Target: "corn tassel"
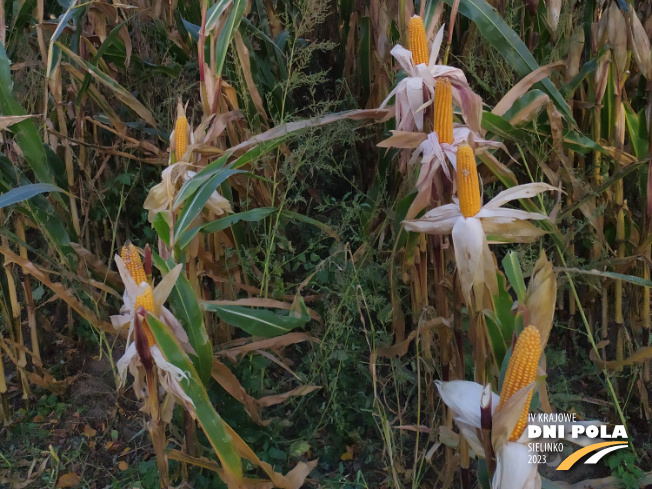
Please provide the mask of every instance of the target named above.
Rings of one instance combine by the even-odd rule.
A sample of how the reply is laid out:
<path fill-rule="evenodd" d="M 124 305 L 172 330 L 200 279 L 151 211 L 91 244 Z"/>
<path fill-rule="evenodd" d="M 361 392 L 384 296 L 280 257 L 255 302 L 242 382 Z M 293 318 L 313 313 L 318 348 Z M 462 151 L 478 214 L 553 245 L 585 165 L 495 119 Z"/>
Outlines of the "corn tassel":
<path fill-rule="evenodd" d="M 141 306 L 148 312 L 153 313 L 155 305 L 154 301 L 154 297 L 152 287 L 148 285 L 144 293 L 138 296 L 137 297 L 135 303 L 134 310 L 137 311 L 139 306 Z M 145 320 L 142 325 L 147 338 L 148 344 L 149 347 L 154 346 L 155 342 L 153 335 Z"/>
<path fill-rule="evenodd" d="M 175 125 L 175 161 L 180 161 L 186 151 L 187 147 L 188 136 L 187 132 L 188 124 L 187 118 L 183 115 L 182 115 L 177 118 Z"/>
<path fill-rule="evenodd" d="M 508 366 L 502 388 L 498 409 L 501 409 L 514 394 L 520 389 L 528 385 L 535 380 L 541 351 L 539 330 L 534 326 L 527 326 L 519 336 L 516 343 L 511 357 Z M 528 396 L 527 400 L 522 413 L 510 437 L 510 441 L 516 441 L 522 434 L 526 426 L 528 413 L 533 391 L 531 391 Z"/>
<path fill-rule="evenodd" d="M 125 264 L 131 276 L 138 286 L 143 282 L 147 283 L 147 279 L 142 262 L 136 247 L 132 244 L 128 242 L 121 250 L 121 257 Z"/>
<path fill-rule="evenodd" d="M 453 125 L 452 102 L 452 92 L 449 78 L 442 78 L 437 81 L 435 88 L 434 103 L 434 130 L 437 134 L 440 143 L 453 144 Z"/>
<path fill-rule="evenodd" d="M 466 218 L 475 216 L 481 209 L 481 201 L 478 174 L 473 149 L 467 145 L 463 145 L 459 147 L 457 154 L 457 177 L 459 204 L 462 215 Z"/>
<path fill-rule="evenodd" d="M 428 65 L 429 61 L 429 57 L 428 48 L 425 29 L 423 21 L 421 17 L 416 15 L 410 19 L 408 27 L 409 35 L 409 45 L 415 65 L 424 64 Z"/>

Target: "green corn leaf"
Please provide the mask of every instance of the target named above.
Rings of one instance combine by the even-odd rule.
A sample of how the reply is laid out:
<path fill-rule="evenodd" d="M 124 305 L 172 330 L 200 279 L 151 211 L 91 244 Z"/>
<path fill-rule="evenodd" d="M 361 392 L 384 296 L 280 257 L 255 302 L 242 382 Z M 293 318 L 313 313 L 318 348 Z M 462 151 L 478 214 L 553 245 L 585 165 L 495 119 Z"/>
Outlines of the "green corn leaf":
<path fill-rule="evenodd" d="M 47 67 L 46 78 L 48 81 L 58 62 L 59 62 L 60 54 L 59 50 L 55 43 L 68 25 L 70 20 L 76 13 L 76 8 L 77 0 L 70 2 L 65 13 L 60 17 L 56 27 L 50 39 L 49 43 Z"/>
<path fill-rule="evenodd" d="M 522 78 L 539 68 L 538 64 L 528 48 L 514 31 L 507 24 L 494 7 L 490 5 L 484 0 L 464 0 L 459 3 L 459 12 L 475 23 L 484 37 L 503 57 Z M 533 86 L 540 87 L 549 95 L 560 112 L 571 124 L 576 125 L 569 107 L 561 94 L 550 80 L 546 78 Z M 450 7 L 456 0 L 444 0 Z"/>
<path fill-rule="evenodd" d="M 513 120 L 522 110 L 527 110 L 529 105 L 534 102 L 541 96 L 544 100 L 548 100 L 547 95 L 540 90 L 536 89 L 532 89 L 521 96 L 516 100 L 514 102 L 510 108 L 504 113 L 502 117 L 513 125 L 514 124 Z"/>
<path fill-rule="evenodd" d="M 89 85 L 87 91 L 88 95 L 95 101 L 101 110 L 102 111 L 96 111 L 95 116 L 96 118 L 103 111 L 105 115 L 113 125 L 116 131 L 123 134 L 126 132 L 126 126 L 110 105 L 106 99 L 94 85 Z M 84 74 L 69 63 L 63 63 L 63 68 L 80 83 L 82 83 L 84 79 Z"/>
<path fill-rule="evenodd" d="M 188 336 L 189 342 L 195 351 L 197 355 L 189 355 L 202 382 L 207 383 L 210 378 L 212 367 L 212 346 L 207 334 L 202 313 L 196 296 L 189 281 L 182 271 L 170 294 L 169 299 L 174 315 L 181 323 Z M 176 264 L 170 259 L 165 263 L 157 254 L 152 253 L 153 260 L 156 266 L 163 273 L 168 273 Z"/>
<path fill-rule="evenodd" d="M 502 362 L 506 353 L 505 339 L 502 333 L 503 326 L 496 314 L 490 310 L 485 310 L 484 314 L 488 335 L 495 358 L 498 365 L 502 365 Z"/>
<path fill-rule="evenodd" d="M 46 197 L 40 194 L 35 194 L 23 204 L 32 221 L 41 225 L 47 235 L 58 251 L 62 261 L 66 263 L 71 270 L 76 270 L 76 253 L 70 245 L 72 235 L 76 238 L 74 231 L 70 222 L 64 222 L 61 217 L 52 204 Z M 17 168 L 10 160 L 3 155 L 0 155 L 0 174 L 5 176 L 7 181 L 13 185 L 17 183 L 22 186 L 24 186 L 32 184 Z M 8 185 L 1 185 L 7 193 L 11 190 Z M 58 192 L 53 195 L 58 195 Z"/>
<path fill-rule="evenodd" d="M 128 21 L 130 19 L 127 19 L 115 26 L 99 48 L 90 63 L 96 67 L 102 57 L 113 43 L 120 43 L 122 42 L 119 37 L 119 33 Z M 82 86 L 78 91 L 75 104 L 80 105 L 85 94 L 91 82 L 91 76 L 88 72 L 84 79 Z"/>
<path fill-rule="evenodd" d="M 223 155 L 215 161 L 211 163 L 190 179 L 184 183 L 178 193 L 174 203 L 174 209 L 176 209 L 195 192 L 202 185 L 217 172 L 223 169 L 225 165 L 229 155 Z"/>
<path fill-rule="evenodd" d="M 291 220 L 300 221 L 314 226 L 318 228 L 324 232 L 330 237 L 334 239 L 339 242 L 340 238 L 336 231 L 332 227 L 327 224 L 299 213 L 292 211 L 285 210 L 281 212 L 282 216 Z"/>
<path fill-rule="evenodd" d="M 175 224 L 175 236 L 179 236 L 185 232 L 192 222 L 203 209 L 214 191 L 228 178 L 233 175 L 239 173 L 245 173 L 244 171 L 228 168 L 224 168 L 213 175 L 197 190 L 184 207 L 178 220 Z"/>
<path fill-rule="evenodd" d="M 521 304 L 525 304 L 525 302 L 527 291 L 524 281 L 520 264 L 516 252 L 512 251 L 505 256 L 502 262 L 503 268 L 507 277 L 512 287 L 516 292 L 518 300 Z"/>
<path fill-rule="evenodd" d="M 20 147 L 24 157 L 40 182 L 54 184 L 54 178 L 47 163 L 47 157 L 40 134 L 33 120 L 27 119 L 10 126 Z M 7 57 L 4 47 L 0 42 L 0 110 L 4 116 L 14 116 L 27 115 L 21 106 L 12 93 L 13 84 L 10 68 L 11 63 Z"/>
<path fill-rule="evenodd" d="M 290 316 L 282 316 L 265 309 L 258 309 L 241 306 L 227 305 L 216 304 L 205 300 L 202 305 L 207 311 L 216 312 L 225 322 L 246 332 L 253 336 L 269 338 L 285 334 L 299 327 L 303 327 L 309 320 L 309 316 L 303 315 L 299 318 Z"/>
<path fill-rule="evenodd" d="M 514 127 L 505 117 L 485 111 L 482 115 L 482 128 L 503 138 L 518 141 L 525 141 L 527 138 L 527 134 L 524 130 Z"/>
<path fill-rule="evenodd" d="M 207 32 L 215 28 L 220 17 L 225 10 L 232 2 L 232 0 L 219 0 L 209 8 L 207 12 L 206 26 L 205 28 Z"/>
<path fill-rule="evenodd" d="M 235 33 L 243 17 L 247 3 L 245 0 L 234 0 L 232 9 L 219 35 L 215 50 L 215 59 L 216 73 L 221 77 L 226 57 L 228 48 Z"/>
<path fill-rule="evenodd" d="M 612 272 L 595 270 L 596 269 L 588 270 L 584 270 L 576 268 L 563 268 L 555 268 L 555 271 L 578 274 L 597 276 L 628 282 L 643 287 L 652 287 L 652 280 L 645 279 L 640 277 Z"/>
<path fill-rule="evenodd" d="M 152 225 L 156 231 L 160 239 L 164 242 L 166 246 L 170 247 L 170 227 L 167 221 L 164 216 L 164 212 L 159 212 L 155 217 L 152 223 Z"/>
<path fill-rule="evenodd" d="M 199 423 L 220 461 L 224 470 L 228 473 L 233 480 L 239 483 L 243 480 L 242 462 L 233 443 L 233 439 L 227 431 L 224 422 L 212 405 L 205 388 L 189 357 L 182 349 L 177 340 L 169 329 L 153 316 L 149 315 L 147 319 L 148 324 L 160 349 L 166 360 L 179 368 L 186 373 L 187 378 L 180 381 L 181 387 L 186 395 L 193 401 L 195 414 Z"/>
<path fill-rule="evenodd" d="M 4 194 L 0 195 L 0 209 L 8 206 L 31 198 L 37 195 L 48 192 L 63 192 L 63 190 L 56 186 L 51 184 L 40 183 L 38 184 L 28 184 L 12 189 Z"/>
<path fill-rule="evenodd" d="M 266 207 L 264 208 L 259 208 L 230 215 L 190 229 L 178 237 L 176 243 L 181 250 L 185 249 L 197 233 L 201 232 L 212 233 L 221 231 L 241 221 L 254 222 L 262 220 L 277 209 L 273 207 Z"/>
<path fill-rule="evenodd" d="M 55 44 L 78 66 L 83 69 L 94 78 L 114 93 L 115 96 L 124 104 L 135 112 L 153 127 L 156 127 L 156 123 L 152 113 L 127 90 L 119 84 L 110 76 L 102 71 L 96 66 L 83 59 L 74 53 L 69 48 L 58 42 Z"/>

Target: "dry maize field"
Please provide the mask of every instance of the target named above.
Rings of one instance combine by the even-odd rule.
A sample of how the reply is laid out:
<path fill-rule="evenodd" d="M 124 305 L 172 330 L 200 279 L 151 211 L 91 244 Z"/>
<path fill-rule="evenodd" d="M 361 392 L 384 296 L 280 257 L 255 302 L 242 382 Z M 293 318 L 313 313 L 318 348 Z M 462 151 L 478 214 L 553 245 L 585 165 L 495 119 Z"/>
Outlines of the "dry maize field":
<path fill-rule="evenodd" d="M 652 489 L 652 4 L 651 0 L 338 0 L 12 0 L 0 5 L 0 488 L 169 489 L 447 489 Z"/>

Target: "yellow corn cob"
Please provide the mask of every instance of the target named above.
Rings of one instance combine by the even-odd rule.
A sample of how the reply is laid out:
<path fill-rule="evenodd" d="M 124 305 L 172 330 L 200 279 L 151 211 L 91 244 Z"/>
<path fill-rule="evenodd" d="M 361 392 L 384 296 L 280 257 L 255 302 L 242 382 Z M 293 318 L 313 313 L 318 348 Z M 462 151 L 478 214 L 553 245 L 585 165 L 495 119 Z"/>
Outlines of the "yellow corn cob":
<path fill-rule="evenodd" d="M 435 88 L 434 103 L 434 130 L 437 134 L 440 143 L 444 143 L 453 144 L 453 125 L 452 102 L 452 92 L 449 78 L 442 78 L 437 81 Z"/>
<path fill-rule="evenodd" d="M 121 256 L 130 274 L 136 283 L 138 286 L 143 282 L 147 282 L 147 279 L 142 262 L 136 247 L 132 244 L 128 242 L 121 250 Z"/>
<path fill-rule="evenodd" d="M 424 24 L 422 18 L 416 14 L 410 19 L 408 27 L 409 35 L 409 45 L 415 65 L 418 65 L 423 63 L 427 65 L 429 62 L 429 57 L 428 48 Z"/>
<path fill-rule="evenodd" d="M 481 203 L 478 175 L 474 153 L 471 147 L 467 145 L 463 145 L 458 148 L 457 157 L 457 174 L 458 192 L 460 211 L 465 218 L 474 216 L 480 211 Z"/>
<path fill-rule="evenodd" d="M 527 326 L 519 336 L 516 343 L 508 365 L 501 393 L 498 409 L 501 409 L 514 394 L 520 389 L 526 386 L 535 380 L 541 351 L 540 344 L 540 334 L 538 329 L 533 326 Z M 515 441 L 521 436 L 526 426 L 528 413 L 533 391 L 531 391 L 528 397 L 521 416 L 514 429 L 510 437 L 510 441 Z"/>
<path fill-rule="evenodd" d="M 187 139 L 188 141 L 187 132 L 188 122 L 185 116 L 182 115 L 177 118 L 175 125 L 175 157 L 176 161 L 180 161 L 186 151 L 187 147 Z"/>
<path fill-rule="evenodd" d="M 142 306 L 146 311 L 150 312 L 154 312 L 154 297 L 152 288 L 148 285 L 144 293 L 138 296 L 137 297 L 135 302 L 134 311 L 137 311 L 139 306 Z M 151 346 L 155 344 L 155 341 L 152 333 L 145 320 L 142 324 L 148 341 L 148 346 L 152 347 Z"/>

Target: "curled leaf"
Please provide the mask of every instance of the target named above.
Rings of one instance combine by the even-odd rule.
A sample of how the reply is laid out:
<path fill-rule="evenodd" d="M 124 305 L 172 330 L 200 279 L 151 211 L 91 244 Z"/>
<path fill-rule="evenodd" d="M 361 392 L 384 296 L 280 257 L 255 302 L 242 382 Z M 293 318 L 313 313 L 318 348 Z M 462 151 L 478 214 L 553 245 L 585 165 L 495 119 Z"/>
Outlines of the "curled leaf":
<path fill-rule="evenodd" d="M 552 264 L 547 258 L 544 252 L 542 252 L 536 264 L 531 277 L 526 296 L 525 305 L 528 314 L 527 323 L 536 327 L 539 331 L 541 339 L 541 349 L 544 349 L 548 339 L 552 325 L 555 310 L 557 290 L 557 275 L 553 270 Z"/>

